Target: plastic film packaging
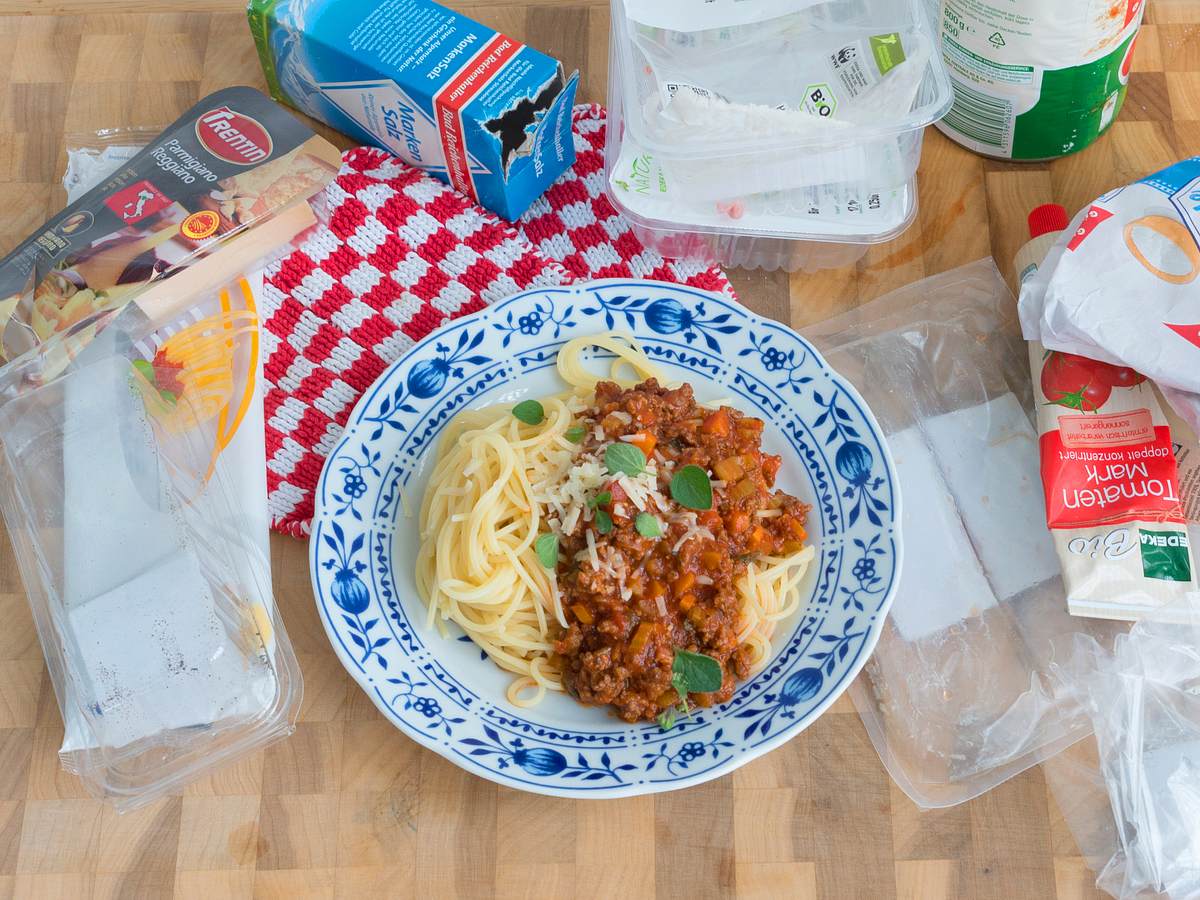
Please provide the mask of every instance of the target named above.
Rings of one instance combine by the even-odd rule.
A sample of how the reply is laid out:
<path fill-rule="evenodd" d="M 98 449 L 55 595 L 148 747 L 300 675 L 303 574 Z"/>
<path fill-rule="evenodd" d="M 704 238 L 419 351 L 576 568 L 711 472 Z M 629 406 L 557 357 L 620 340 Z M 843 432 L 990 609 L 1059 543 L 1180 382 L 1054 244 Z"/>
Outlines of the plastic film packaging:
<path fill-rule="evenodd" d="M 1158 896 L 1182 900 L 1200 895 L 1200 764 L 1200 622 L 1193 608 L 1182 604 L 1165 607 L 1145 617 L 1109 649 L 1080 634 L 1071 661 L 1054 669 L 1067 690 L 1075 690 L 1095 732 L 1095 740 L 1046 766 L 1047 781 L 1090 866 L 1098 873 L 1097 885 L 1119 899 Z"/>
<path fill-rule="evenodd" d="M 135 154 L 102 153 L 69 176 L 78 198 L 0 264 L 0 281 L 18 300 L 5 332 L 15 331 L 14 359 L 0 369 L 0 501 L 65 725 L 61 761 L 92 792 L 124 811 L 176 790 L 211 769 L 292 731 L 302 695 L 299 668 L 275 607 L 271 582 L 266 499 L 258 296 L 262 286 L 261 262 L 315 219 L 308 202 L 336 172 L 337 151 L 269 101 L 249 89 L 229 89 L 205 100 Z M 205 136 L 265 157 L 221 167 L 222 145 L 208 158 Z M 161 161 L 190 157 L 187 173 L 168 183 Z M 124 146 L 101 139 L 102 150 Z"/>
<path fill-rule="evenodd" d="M 128 306 L 56 378 L 16 391 L 11 380 L 0 413 L 5 473 L 1 502 L 66 727 L 61 760 L 94 793 L 127 810 L 177 788 L 202 772 L 291 731 L 300 699 L 299 672 L 272 598 L 261 452 L 263 441 L 254 282 L 241 278 L 193 295 L 186 313 L 159 322 Z M 19 361 L 6 374 L 19 374 Z"/>
<path fill-rule="evenodd" d="M 983 260 L 915 284 L 805 331 L 828 360 L 854 382 L 886 430 L 905 497 L 906 557 L 897 595 L 877 648 L 850 692 L 872 741 L 896 783 L 921 807 L 941 807 L 967 801 L 1087 736 L 1090 726 L 1072 696 L 1062 694 L 1049 674 L 1051 665 L 1068 659 L 1078 632 L 1106 647 L 1127 625 L 1069 617 L 1053 543 L 1045 526 L 1026 346 L 1017 326 L 1015 302 L 991 260 Z"/>
<path fill-rule="evenodd" d="M 613 0 L 608 102 L 610 123 L 606 162 L 610 195 L 643 241 L 668 256 L 713 260 L 730 265 L 795 270 L 843 265 L 863 255 L 867 245 L 891 239 L 906 228 L 916 213 L 916 174 L 925 126 L 943 115 L 953 100 L 941 57 L 933 51 L 933 27 L 921 0 L 840 0 L 832 3 L 788 2 L 755 3 L 657 4 Z"/>

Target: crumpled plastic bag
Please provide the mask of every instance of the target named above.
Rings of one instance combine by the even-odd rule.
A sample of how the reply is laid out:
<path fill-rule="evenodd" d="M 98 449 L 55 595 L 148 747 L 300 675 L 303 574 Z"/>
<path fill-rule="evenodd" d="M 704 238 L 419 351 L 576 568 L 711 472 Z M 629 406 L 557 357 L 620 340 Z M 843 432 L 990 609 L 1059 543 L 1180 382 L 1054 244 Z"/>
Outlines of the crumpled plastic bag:
<path fill-rule="evenodd" d="M 1200 896 L 1200 613 L 1186 606 L 1173 606 L 1139 622 L 1108 651 L 1089 637 L 1079 634 L 1071 659 L 1055 672 L 1067 689 L 1076 693 L 1095 730 L 1095 746 L 1083 745 L 1046 766 L 1047 780 L 1090 866 L 1098 872 L 1097 885 L 1122 900 L 1152 895 L 1184 900 Z M 1109 809 L 1100 801 L 1106 794 Z"/>

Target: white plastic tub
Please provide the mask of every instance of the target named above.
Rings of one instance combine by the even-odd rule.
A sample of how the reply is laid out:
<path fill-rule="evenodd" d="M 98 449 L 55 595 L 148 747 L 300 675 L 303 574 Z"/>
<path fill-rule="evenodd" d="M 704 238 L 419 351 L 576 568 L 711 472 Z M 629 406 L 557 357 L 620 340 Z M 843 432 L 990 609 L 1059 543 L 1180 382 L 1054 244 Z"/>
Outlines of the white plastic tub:
<path fill-rule="evenodd" d="M 646 0 L 614 0 L 610 66 L 607 176 L 610 195 L 642 241 L 667 256 L 699 259 L 748 268 L 811 270 L 848 265 L 864 255 L 868 246 L 895 238 L 912 222 L 917 208 L 915 178 L 925 126 L 944 114 L 953 99 L 923 6 L 916 0 L 866 0 L 805 6 L 804 2 L 773 4 L 789 14 L 724 28 L 690 31 L 647 26 L 630 20 L 625 10 Z M 857 71 L 865 88 L 853 97 L 836 98 L 846 87 L 807 90 L 825 67 L 830 81 L 842 76 L 834 62 L 861 59 L 881 37 L 896 46 L 888 62 L 865 60 Z M 826 121 L 813 114 L 814 92 L 835 105 Z M 672 19 L 660 6 L 648 17 L 659 23 Z M 726 4 L 732 16 L 745 15 L 741 4 Z"/>

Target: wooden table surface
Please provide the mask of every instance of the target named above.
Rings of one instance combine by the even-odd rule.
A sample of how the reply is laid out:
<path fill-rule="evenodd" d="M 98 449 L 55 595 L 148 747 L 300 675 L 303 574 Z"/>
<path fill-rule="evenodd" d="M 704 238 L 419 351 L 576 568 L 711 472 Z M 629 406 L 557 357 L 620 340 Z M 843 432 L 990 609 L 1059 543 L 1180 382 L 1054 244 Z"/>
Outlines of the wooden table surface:
<path fill-rule="evenodd" d="M 272 553 L 276 591 L 305 676 L 304 704 L 295 736 L 141 811 L 119 817 L 58 767 L 62 725 L 7 540 L 0 540 L 0 897 L 269 897 L 546 896 L 884 898 L 1081 898 L 1098 895 L 1037 769 L 966 805 L 924 815 L 891 783 L 846 698 L 790 744 L 726 777 L 687 791 L 620 801 L 570 801 L 523 794 L 474 778 L 408 740 L 386 722 L 336 662 L 313 606 L 304 543 L 275 536 Z M 207 92 L 229 84 L 263 85 L 240 0 L 0 0 L 0 252 L 5 251 L 63 205 L 64 133 L 131 125 L 163 126 Z M 747 306 L 802 327 L 898 287 L 991 254 L 1005 269 L 1024 236 L 1024 213 L 1038 202 L 1057 201 L 1073 211 L 1100 193 L 1200 150 L 1200 1 L 1150 0 L 1124 111 L 1105 139 L 1078 155 L 1044 166 L 983 161 L 929 129 L 920 172 L 920 215 L 909 231 L 849 268 L 810 274 L 731 272 Z M 606 98 L 608 0 L 529 0 L 504 4 L 458 0 L 459 8 L 580 68 L 584 102 Z"/>

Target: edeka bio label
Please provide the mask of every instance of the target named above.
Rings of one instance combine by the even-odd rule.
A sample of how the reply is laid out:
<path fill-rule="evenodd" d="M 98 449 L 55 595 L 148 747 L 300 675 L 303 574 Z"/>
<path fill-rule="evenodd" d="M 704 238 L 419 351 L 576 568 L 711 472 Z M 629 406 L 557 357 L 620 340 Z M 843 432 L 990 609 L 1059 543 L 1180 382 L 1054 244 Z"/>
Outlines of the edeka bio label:
<path fill-rule="evenodd" d="M 1075 152 L 1093 143 L 1115 118 L 1124 99 L 1135 40 L 1141 23 L 1145 0 L 942 0 L 940 30 L 941 48 L 956 96 L 951 110 L 938 126 L 944 133 L 975 152 L 998 157 L 1027 160 L 1052 158 Z"/>

